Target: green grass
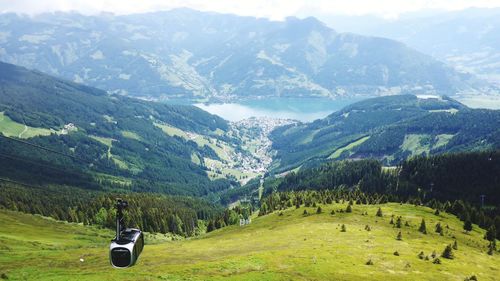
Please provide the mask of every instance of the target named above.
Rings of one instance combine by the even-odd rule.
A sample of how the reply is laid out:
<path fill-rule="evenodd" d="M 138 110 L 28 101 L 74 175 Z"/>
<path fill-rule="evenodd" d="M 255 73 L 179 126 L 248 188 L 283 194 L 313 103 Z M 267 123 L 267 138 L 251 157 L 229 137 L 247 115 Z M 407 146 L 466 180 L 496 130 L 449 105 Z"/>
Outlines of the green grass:
<path fill-rule="evenodd" d="M 42 128 L 36 128 L 23 125 L 12 120 L 2 112 L 0 112 L 0 132 L 6 136 L 12 137 L 25 138 L 23 139 L 31 138 L 37 136 L 47 136 L 53 133 L 57 133 L 53 130 Z"/>
<path fill-rule="evenodd" d="M 349 144 L 338 149 L 334 152 L 327 158 L 331 159 L 334 159 L 340 157 L 343 152 L 348 151 L 355 147 L 360 145 L 364 142 L 370 138 L 370 136 L 366 136 L 364 137 L 359 139 L 353 142 L 349 143 Z"/>
<path fill-rule="evenodd" d="M 430 137 L 428 136 L 430 135 L 422 134 L 407 134 L 401 147 L 402 151 L 410 151 L 412 156 L 425 154 L 429 154 L 430 150 L 430 144 L 425 143 L 426 138 Z"/>
<path fill-rule="evenodd" d="M 155 245 L 146 245 L 137 265 L 131 269 L 119 270 L 111 268 L 108 263 L 107 244 L 112 235 L 110 231 L 53 221 L 38 217 L 0 210 L 2 225 L 0 229 L 0 273 L 5 273 L 12 280 L 237 280 L 358 280 L 362 279 L 377 280 L 461 280 L 473 274 L 480 280 L 497 280 L 500 255 L 497 251 L 492 257 L 486 254 L 486 241 L 482 239 L 484 231 L 475 226 L 469 235 L 462 232 L 462 223 L 456 217 L 443 213 L 436 217 L 430 208 L 390 203 L 381 205 L 384 214 L 383 218 L 375 217 L 378 206 L 353 205 L 353 213 L 338 213 L 330 216 L 331 209 L 344 209 L 346 204 L 323 205 L 323 214 L 316 215 L 315 208 L 306 208 L 311 215 L 302 216 L 304 208 L 284 210 L 282 217 L 275 213 L 253 219 L 252 224 L 244 227 L 230 226 L 194 239 L 165 242 L 154 240 Z M 430 261 L 420 260 L 417 256 L 421 250 L 428 256 L 435 250 L 439 255 L 446 245 L 454 241 L 454 235 L 459 244 L 453 260 L 441 258 L 442 264 L 438 265 Z M 395 240 L 398 230 L 389 223 L 391 214 L 403 217 L 403 222 L 409 220 L 411 227 L 402 227 L 403 241 Z M 432 232 L 437 221 L 449 226 L 444 237 Z M 421 218 L 425 218 L 429 234 L 425 235 L 417 231 Z M 348 232 L 340 232 L 340 224 L 345 224 Z M 364 265 L 369 258 L 373 261 L 374 265 Z M 367 224 L 371 227 L 371 231 L 363 230 Z M 397 250 L 401 256 L 392 255 Z M 361 215 L 366 211 L 368 216 Z M 85 262 L 78 261 L 83 257 Z"/>
<path fill-rule="evenodd" d="M 137 133 L 130 131 L 121 131 L 122 136 L 124 136 L 124 137 L 140 141 L 141 139 L 141 138 Z"/>

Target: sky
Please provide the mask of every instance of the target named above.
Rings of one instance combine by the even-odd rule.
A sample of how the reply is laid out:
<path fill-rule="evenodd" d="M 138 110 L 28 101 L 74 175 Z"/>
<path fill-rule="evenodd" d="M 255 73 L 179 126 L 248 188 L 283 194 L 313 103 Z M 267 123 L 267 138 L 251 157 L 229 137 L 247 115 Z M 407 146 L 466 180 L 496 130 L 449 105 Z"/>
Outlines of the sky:
<path fill-rule="evenodd" d="M 32 15 L 45 12 L 62 11 L 75 11 L 85 14 L 94 14 L 102 12 L 111 12 L 117 14 L 126 14 L 165 10 L 180 7 L 186 7 L 198 10 L 268 18 L 272 20 L 282 20 L 289 16 L 296 16 L 300 17 L 313 16 L 319 17 L 327 15 L 373 15 L 389 19 L 395 19 L 403 13 L 431 10 L 444 10 L 449 11 L 475 7 L 487 8 L 500 7 L 500 0 L 374 0 L 133 0 L 12 0 L 0 0 L 0 13 L 13 12 L 28 14 Z"/>

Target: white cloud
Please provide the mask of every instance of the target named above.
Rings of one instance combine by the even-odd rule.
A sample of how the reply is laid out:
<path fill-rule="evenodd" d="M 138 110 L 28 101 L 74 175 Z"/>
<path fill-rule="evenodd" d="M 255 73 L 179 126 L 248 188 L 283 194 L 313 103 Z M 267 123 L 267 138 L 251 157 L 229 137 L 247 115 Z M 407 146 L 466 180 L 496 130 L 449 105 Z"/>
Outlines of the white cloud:
<path fill-rule="evenodd" d="M 303 16 L 310 16 L 330 14 L 359 15 L 371 14 L 390 18 L 396 17 L 403 12 L 411 12 L 429 9 L 448 10 L 458 10 L 470 7 L 500 7 L 500 0 L 381 0 L 377 1 L 369 0 L 248 0 L 137 0 L 124 1 L 120 0 L 14 0 L 0 0 L 0 12 L 12 12 L 33 14 L 56 11 L 75 11 L 86 14 L 93 14 L 101 12 L 109 12 L 120 14 L 140 13 L 153 11 L 164 10 L 180 7 L 187 7 L 199 10 L 269 18 L 275 20 L 280 20 L 288 16 L 298 15 Z"/>

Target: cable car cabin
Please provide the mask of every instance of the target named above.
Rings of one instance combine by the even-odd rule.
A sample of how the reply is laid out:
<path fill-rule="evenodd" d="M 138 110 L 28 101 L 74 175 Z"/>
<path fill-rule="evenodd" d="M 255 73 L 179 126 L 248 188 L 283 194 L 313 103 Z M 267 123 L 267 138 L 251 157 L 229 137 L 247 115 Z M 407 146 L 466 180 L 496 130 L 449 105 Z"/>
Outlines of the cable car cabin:
<path fill-rule="evenodd" d="M 122 231 L 121 230 L 119 237 L 112 240 L 110 247 L 110 260 L 112 265 L 117 268 L 124 268 L 132 266 L 135 264 L 144 247 L 144 238 L 142 232 L 138 229 L 132 228 L 128 228 Z"/>

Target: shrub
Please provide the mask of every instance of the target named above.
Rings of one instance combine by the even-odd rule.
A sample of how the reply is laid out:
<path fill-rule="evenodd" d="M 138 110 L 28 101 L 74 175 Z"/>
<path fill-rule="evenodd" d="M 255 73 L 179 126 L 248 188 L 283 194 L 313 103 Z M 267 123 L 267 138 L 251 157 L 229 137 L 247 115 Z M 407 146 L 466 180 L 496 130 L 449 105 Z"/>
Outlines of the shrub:
<path fill-rule="evenodd" d="M 371 231 L 371 229 L 369 225 L 365 225 L 365 230 L 367 231 Z"/>
<path fill-rule="evenodd" d="M 379 207 L 377 211 L 376 216 L 380 217 L 384 216 L 383 215 L 381 208 Z"/>
<path fill-rule="evenodd" d="M 396 250 L 393 254 L 396 256 L 400 256 L 399 252 L 397 251 Z"/>
<path fill-rule="evenodd" d="M 336 214 L 335 213 L 335 211 L 333 210 L 329 213 L 332 215 Z"/>
<path fill-rule="evenodd" d="M 441 262 L 439 258 L 435 258 L 433 261 L 433 264 L 441 264 Z"/>
<path fill-rule="evenodd" d="M 373 262 L 370 258 L 366 263 L 366 265 L 373 265 Z"/>
<path fill-rule="evenodd" d="M 319 205 L 316 212 L 317 214 L 321 214 L 322 213 L 322 209 Z"/>
<path fill-rule="evenodd" d="M 304 209 L 303 214 L 304 215 L 308 215 L 308 213 L 306 209 Z"/>
<path fill-rule="evenodd" d="M 456 240 L 455 240 L 452 247 L 454 250 L 458 250 L 458 245 Z"/>
<path fill-rule="evenodd" d="M 436 211 L 435 210 L 434 215 L 439 216 L 440 214 L 440 212 L 437 208 Z"/>
<path fill-rule="evenodd" d="M 425 255 L 423 251 L 421 251 L 418 255 L 419 259 L 424 259 Z"/>

